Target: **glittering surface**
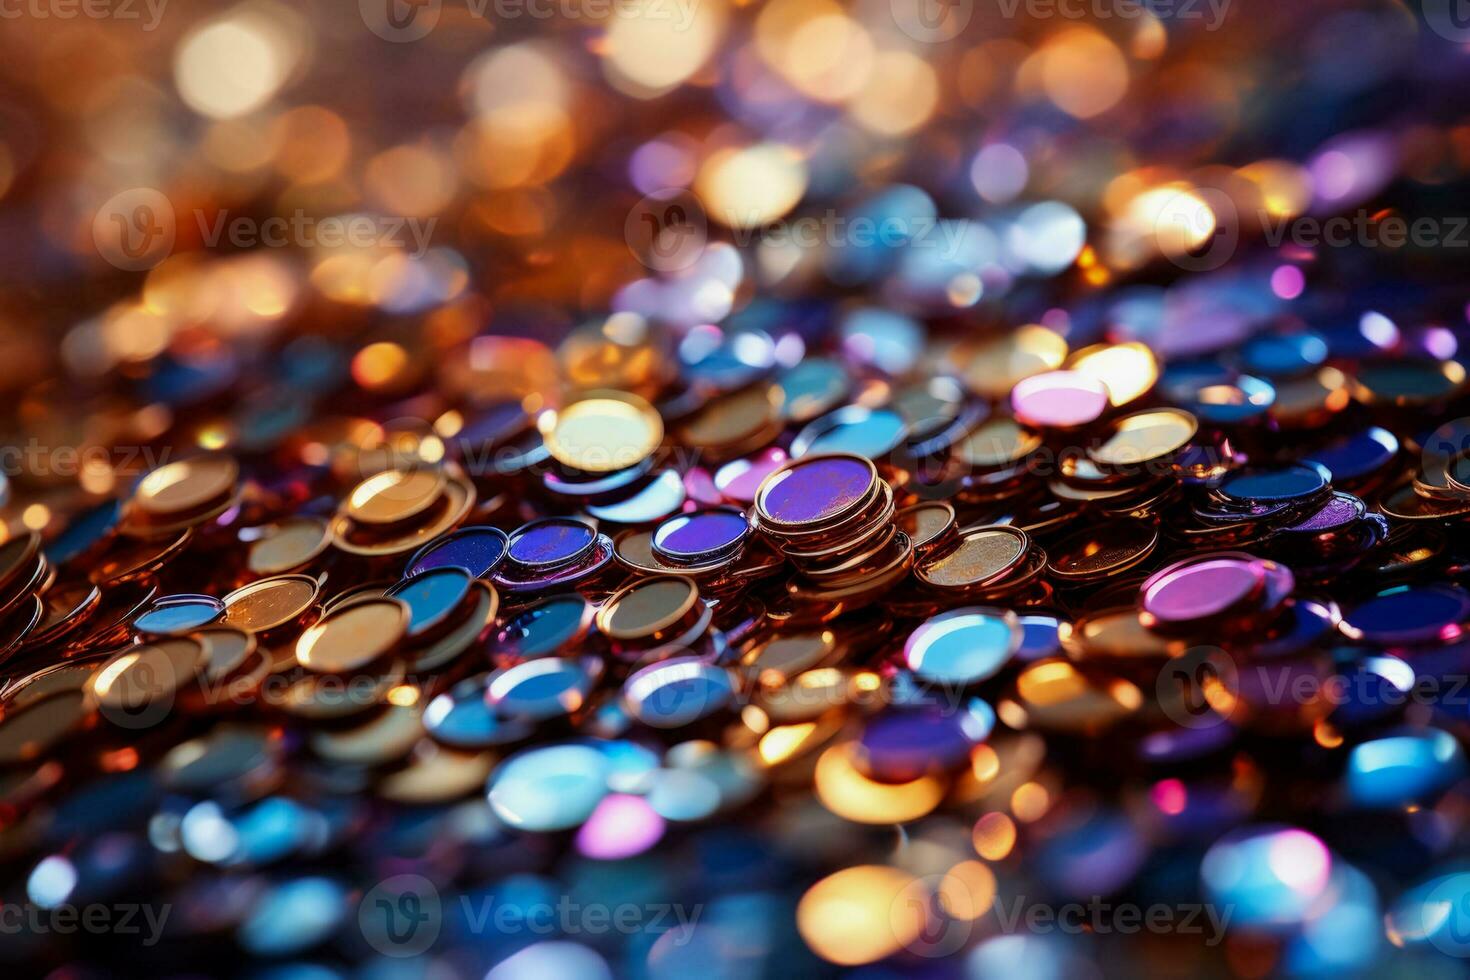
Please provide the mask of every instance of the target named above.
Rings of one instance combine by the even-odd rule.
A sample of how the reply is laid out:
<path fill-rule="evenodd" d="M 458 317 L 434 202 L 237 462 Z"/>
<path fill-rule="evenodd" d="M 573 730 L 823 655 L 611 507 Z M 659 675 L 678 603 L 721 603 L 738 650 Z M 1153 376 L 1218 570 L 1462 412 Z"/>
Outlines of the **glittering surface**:
<path fill-rule="evenodd" d="M 822 521 L 845 511 L 862 499 L 873 485 L 872 469 L 857 461 L 840 458 L 821 458 L 792 465 L 767 480 L 757 498 L 757 505 L 776 520 L 788 523 L 801 523 Z"/>
<path fill-rule="evenodd" d="M 508 545 L 505 533 L 495 528 L 465 528 L 426 548 L 409 565 L 408 574 L 434 568 L 450 566 L 466 569 L 474 577 L 483 578 L 493 573 L 507 554 Z"/>
<path fill-rule="evenodd" d="M 674 560 L 696 561 L 706 556 L 723 552 L 735 546 L 745 537 L 749 529 L 744 515 L 738 511 L 722 510 L 710 510 L 672 518 L 659 526 L 654 535 L 653 546 L 658 554 Z"/>
<path fill-rule="evenodd" d="M 1450 977 L 1470 963 L 1470 319 L 1464 202 L 1470 200 L 1470 32 L 1453 0 L 624 1 L 541 3 L 16 0 L 0 12 L 0 942 L 8 974 L 51 978 L 229 976 L 250 980 L 737 978 Z"/>
<path fill-rule="evenodd" d="M 926 580 L 941 585 L 958 585 L 988 580 L 1000 574 L 1024 554 L 1024 539 L 1019 535 L 1000 530 L 983 530 L 964 534 L 953 549 L 943 553 L 925 565 L 923 573 Z"/>
<path fill-rule="evenodd" d="M 587 553 L 595 541 L 595 530 L 585 523 L 571 520 L 547 520 L 522 529 L 510 538 L 508 555 L 512 561 L 529 566 L 556 565 L 573 561 Z"/>

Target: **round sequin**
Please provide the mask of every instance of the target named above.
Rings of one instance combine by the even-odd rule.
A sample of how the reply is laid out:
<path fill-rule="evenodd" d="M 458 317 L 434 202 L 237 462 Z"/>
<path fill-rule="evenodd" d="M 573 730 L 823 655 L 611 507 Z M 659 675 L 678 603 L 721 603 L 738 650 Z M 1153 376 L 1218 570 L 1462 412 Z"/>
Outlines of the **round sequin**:
<path fill-rule="evenodd" d="M 967 607 L 932 617 L 912 632 L 904 647 L 904 662 L 920 678 L 934 683 L 963 685 L 976 684 L 996 674 L 1020 648 L 1023 637 L 1022 628 L 1014 613 L 1006 610 L 978 607 Z"/>
<path fill-rule="evenodd" d="M 603 670 L 602 660 L 593 657 L 573 658 L 545 657 L 526 661 L 498 672 L 488 679 L 485 696 L 487 703 L 501 716 L 536 722 L 571 714 L 584 707 Z"/>
<path fill-rule="evenodd" d="M 527 720 L 507 718 L 497 713 L 486 700 L 488 676 L 480 675 L 463 680 L 430 701 L 423 714 L 423 727 L 435 741 L 457 748 L 482 748 L 521 741 L 534 732 L 533 723 Z"/>
<path fill-rule="evenodd" d="M 1244 557 L 1231 557 L 1188 560 L 1165 569 L 1148 580 L 1141 589 L 1140 601 L 1144 609 L 1161 622 L 1185 622 L 1207 619 L 1226 611 L 1262 591 L 1265 586 L 1265 571 L 1260 564 Z"/>
<path fill-rule="evenodd" d="M 598 520 L 614 524 L 633 525 L 648 524 L 662 519 L 679 509 L 686 499 L 685 482 L 676 470 L 666 470 L 661 472 L 633 495 L 622 501 L 606 504 L 588 504 L 587 513 Z"/>
<path fill-rule="evenodd" d="M 1134 466 L 1165 457 L 1183 448 L 1194 436 L 1198 429 L 1198 421 L 1189 412 L 1167 409 L 1132 413 L 1114 422 L 1110 433 L 1101 445 L 1088 451 L 1089 458 L 1101 466 L 1116 468 Z"/>
<path fill-rule="evenodd" d="M 133 498 L 134 505 L 153 517 L 162 518 L 189 513 L 229 495 L 240 475 L 236 460 L 226 456 L 204 456 L 167 464 L 151 472 L 139 482 Z"/>
<path fill-rule="evenodd" d="M 640 397 L 626 392 L 597 391 L 551 415 L 541 427 L 547 449 L 558 462 L 575 470 L 587 473 L 610 473 L 635 465 L 653 453 L 663 439 L 663 424 L 661 415 Z"/>
<path fill-rule="evenodd" d="M 956 545 L 933 556 L 919 566 L 916 573 L 921 580 L 933 586 L 956 588 L 983 584 L 1007 573 L 1023 559 L 1029 546 L 1029 539 L 1025 532 L 1009 526 L 993 526 L 970 530 L 961 535 Z"/>
<path fill-rule="evenodd" d="M 787 454 L 778 447 L 765 451 L 750 459 L 735 460 L 725 464 L 714 474 L 713 481 L 716 487 L 725 498 L 743 504 L 752 503 L 761 483 L 773 472 L 784 464 L 788 458 Z"/>
<path fill-rule="evenodd" d="M 367 524 L 390 524 L 408 520 L 426 511 L 442 498 L 446 480 L 444 472 L 438 469 L 420 469 L 410 471 L 388 470 L 364 479 L 348 496 L 345 507 L 347 513 L 353 520 Z"/>
<path fill-rule="evenodd" d="M 139 632 L 158 635 L 172 635 L 184 633 L 214 621 L 225 612 L 225 604 L 218 599 L 210 596 L 190 595 L 175 595 L 160 598 L 154 601 L 149 608 L 133 620 L 133 625 Z"/>
<path fill-rule="evenodd" d="M 223 623 L 251 632 L 265 632 L 296 621 L 314 605 L 319 589 L 317 581 L 308 576 L 282 576 L 255 582 L 227 595 L 224 600 L 225 608 Z"/>
<path fill-rule="evenodd" d="M 650 637 L 682 622 L 694 608 L 699 598 L 698 587 L 691 580 L 676 576 L 663 576 L 634 582 L 609 598 L 597 614 L 596 620 L 601 633 L 616 639 L 628 639 Z"/>
<path fill-rule="evenodd" d="M 408 629 L 411 611 L 407 603 L 391 598 L 367 598 L 334 610 L 303 633 L 296 645 L 296 656 L 301 665 L 311 671 L 323 673 L 344 673 L 359 670 L 389 655 Z"/>
<path fill-rule="evenodd" d="M 853 456 L 835 455 L 794 460 L 766 479 L 756 497 L 756 505 L 764 519 L 779 525 L 796 525 L 828 522 L 850 512 L 867 498 L 877 478 L 871 463 Z"/>
<path fill-rule="evenodd" d="M 736 694 L 730 671 L 695 658 L 674 658 L 642 669 L 628 678 L 623 689 L 624 697 L 631 714 L 641 722 L 654 728 L 671 729 L 681 728 L 729 705 Z"/>
<path fill-rule="evenodd" d="M 456 567 L 466 570 L 475 578 L 487 578 L 496 570 L 507 555 L 509 544 L 507 533 L 492 527 L 468 527 L 453 532 L 427 545 L 411 558 L 405 571 L 407 577 L 433 568 Z"/>
<path fill-rule="evenodd" d="M 1470 593 L 1461 587 L 1445 583 L 1389 588 L 1345 613 L 1340 627 L 1344 634 L 1356 640 L 1380 644 L 1408 645 L 1449 641 L 1459 638 L 1470 623 Z"/>
<path fill-rule="evenodd" d="M 987 738 L 995 725 L 995 713 L 985 701 L 973 697 L 956 712 L 939 708 L 889 708 L 868 720 L 858 741 L 853 760 L 855 766 L 870 778 L 889 783 L 910 782 L 927 775 L 939 775 L 965 764 L 973 748 Z"/>
<path fill-rule="evenodd" d="M 1087 424 L 1097 419 L 1109 405 L 1109 388 L 1104 382 L 1089 375 L 1073 371 L 1061 370 L 1034 375 L 1019 382 L 1011 391 L 1011 403 L 1016 419 L 1024 424 L 1044 428 L 1069 428 Z"/>
<path fill-rule="evenodd" d="M 553 654 L 566 647 L 585 634 L 593 618 L 593 609 L 581 595 L 571 594 L 546 598 L 519 611 L 501 627 L 494 640 L 494 647 L 497 651 L 525 658 L 535 658 Z"/>
<path fill-rule="evenodd" d="M 508 555 L 511 561 L 530 569 L 545 569 L 573 563 L 590 555 L 597 541 L 597 532 L 584 522 L 568 518 L 547 518 L 524 525 L 509 536 Z"/>
<path fill-rule="evenodd" d="M 1374 426 L 1331 443 L 1307 455 L 1306 461 L 1326 468 L 1331 475 L 1330 479 L 1336 483 L 1343 483 L 1366 478 L 1378 473 L 1394 459 L 1399 449 L 1399 440 L 1388 430 Z"/>
<path fill-rule="evenodd" d="M 1243 472 L 1226 478 L 1221 484 L 1219 490 L 1226 497 L 1246 503 L 1273 503 L 1309 497 L 1325 489 L 1330 475 L 1325 469 L 1316 466 L 1294 465 L 1279 469 Z"/>
<path fill-rule="evenodd" d="M 469 593 L 472 578 L 463 568 L 451 566 L 432 569 L 413 575 L 394 586 L 385 594 L 406 604 L 411 612 L 406 634 L 412 637 L 424 635 L 446 622 L 454 611 L 460 607 Z"/>
<path fill-rule="evenodd" d="M 653 534 L 653 549 L 658 556 L 675 563 L 699 564 L 726 554 L 739 546 L 749 532 L 749 525 L 743 513 L 732 508 L 716 508 L 676 516 L 662 523 Z"/>
<path fill-rule="evenodd" d="M 496 816 L 509 826 L 522 831 L 549 832 L 577 827 L 591 815 L 608 791 L 607 781 L 610 768 L 607 758 L 593 746 L 576 743 L 563 743 L 529 749 L 510 757 L 496 769 L 488 785 L 488 800 Z"/>
<path fill-rule="evenodd" d="M 845 453 L 877 460 L 885 458 L 901 445 L 908 432 L 908 425 L 898 412 L 888 409 L 870 409 L 859 406 L 847 406 L 811 423 L 796 436 L 791 447 L 793 457 L 830 453 Z"/>

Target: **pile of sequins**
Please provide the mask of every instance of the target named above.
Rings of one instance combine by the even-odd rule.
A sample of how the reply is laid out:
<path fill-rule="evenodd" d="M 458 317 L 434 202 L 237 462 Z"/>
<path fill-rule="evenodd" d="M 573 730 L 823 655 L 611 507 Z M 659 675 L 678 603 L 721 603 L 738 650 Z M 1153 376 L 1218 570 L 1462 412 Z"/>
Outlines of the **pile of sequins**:
<path fill-rule="evenodd" d="M 367 895 L 456 894 L 478 878 L 469 855 L 523 847 L 600 863 L 633 859 L 777 807 L 772 835 L 785 848 L 829 834 L 802 865 L 818 871 L 854 840 L 842 827 L 904 825 L 931 855 L 813 875 L 786 930 L 829 961 L 852 964 L 984 945 L 994 928 L 981 920 L 1036 867 L 1052 897 L 1127 891 L 1146 859 L 1193 865 L 1204 891 L 1182 895 L 1239 910 L 1247 938 L 1269 925 L 1286 956 L 1323 915 L 1360 913 L 1349 844 L 1411 834 L 1423 869 L 1446 847 L 1415 829 L 1428 811 L 1453 826 L 1467 768 L 1455 733 L 1467 715 L 1451 691 L 1468 662 L 1463 521 L 1470 516 L 1470 429 L 1448 419 L 1463 390 L 1424 396 L 1358 383 L 1353 404 L 1327 427 L 1261 429 L 1259 412 L 1223 413 L 1221 404 L 1258 401 L 1267 382 L 1231 375 L 1202 407 L 1197 366 L 1161 367 L 1141 345 L 1101 346 L 1015 378 L 1004 399 L 966 391 L 954 377 L 899 382 L 878 407 L 832 404 L 808 419 L 784 411 L 853 382 L 839 362 L 810 361 L 683 402 L 677 423 L 634 392 L 586 391 L 535 418 L 511 404 L 465 408 L 462 435 L 434 460 L 418 445 L 346 451 L 360 471 L 328 466 L 282 484 L 270 461 L 205 453 L 165 463 L 47 540 L 32 532 L 0 545 L 5 684 L 0 694 L 0 813 L 11 854 L 30 853 L 19 886 L 32 901 L 73 902 L 105 891 L 120 861 L 139 883 L 175 866 L 176 896 L 201 901 L 238 878 L 266 891 L 240 911 L 194 909 L 175 927 L 193 942 L 229 938 L 257 955 L 287 955 L 331 942 L 395 953 L 393 937 L 353 918 Z M 1330 807 L 1374 822 L 1319 835 L 1249 818 L 1293 809 L 1263 752 L 1296 759 L 1299 780 L 1335 788 Z M 415 857 L 396 878 L 382 863 L 395 848 L 422 855 L 413 821 L 461 848 L 447 870 Z M 1036 328 L 953 351 L 955 376 L 1036 343 Z M 1421 363 L 1342 360 L 1344 375 L 1412 378 Z M 313 876 L 249 877 L 302 859 L 323 865 Z M 1419 886 L 1470 895 L 1469 879 L 1439 874 Z M 351 857 L 353 835 L 366 831 L 369 851 Z"/>

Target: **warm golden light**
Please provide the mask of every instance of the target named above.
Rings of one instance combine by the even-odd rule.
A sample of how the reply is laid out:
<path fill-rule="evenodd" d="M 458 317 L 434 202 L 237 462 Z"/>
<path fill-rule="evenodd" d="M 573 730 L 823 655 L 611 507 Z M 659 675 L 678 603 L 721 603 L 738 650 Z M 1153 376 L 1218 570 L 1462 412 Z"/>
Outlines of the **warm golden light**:
<path fill-rule="evenodd" d="M 900 950 L 919 938 L 926 922 L 927 910 L 916 890 L 917 879 L 895 868 L 876 865 L 865 865 L 842 870 L 814 884 L 802 897 L 796 909 L 796 926 L 803 939 L 815 953 L 830 962 L 848 967 L 875 962 Z"/>

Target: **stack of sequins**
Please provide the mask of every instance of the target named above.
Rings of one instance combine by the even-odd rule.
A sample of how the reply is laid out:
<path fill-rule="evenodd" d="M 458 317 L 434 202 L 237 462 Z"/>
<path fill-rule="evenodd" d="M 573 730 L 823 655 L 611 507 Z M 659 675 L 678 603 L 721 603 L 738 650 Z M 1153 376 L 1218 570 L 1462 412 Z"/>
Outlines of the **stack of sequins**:
<path fill-rule="evenodd" d="M 341 551 L 369 560 L 409 553 L 461 523 L 476 501 L 475 487 L 456 464 L 442 466 L 420 465 L 382 470 L 363 479 L 347 494 L 331 523 L 332 543 Z"/>
<path fill-rule="evenodd" d="M 42 627 L 48 604 L 43 601 L 44 585 L 56 574 L 41 548 L 41 536 L 32 533 L 18 536 L 0 546 L 0 658 L 8 657 L 25 642 L 34 643 L 34 632 Z"/>
<path fill-rule="evenodd" d="M 1027 486 L 1027 477 L 1038 459 L 1037 452 L 1044 443 L 1039 433 L 1011 418 L 995 418 L 979 426 L 956 444 L 952 452 L 954 460 L 969 471 L 961 479 L 956 495 L 957 502 L 982 507 L 988 507 L 1022 492 Z"/>
<path fill-rule="evenodd" d="M 528 596 L 561 591 L 575 587 L 596 590 L 609 570 L 613 555 L 613 542 L 586 522 L 575 518 L 553 517 L 529 522 L 509 534 L 505 559 L 491 577 L 495 585 L 508 596 Z"/>
<path fill-rule="evenodd" d="M 1140 621 L 1147 627 L 1165 635 L 1183 635 L 1201 638 L 1250 633 L 1271 621 L 1291 595 L 1296 582 L 1290 569 L 1279 563 L 1241 552 L 1214 552 L 1187 558 L 1159 570 L 1145 580 L 1139 591 Z"/>
<path fill-rule="evenodd" d="M 1188 519 L 1171 529 L 1186 542 L 1198 537 L 1214 544 L 1245 545 L 1260 541 L 1264 550 L 1291 561 L 1303 579 L 1324 577 L 1350 570 L 1389 535 L 1389 524 L 1382 515 L 1370 513 L 1366 503 L 1354 494 L 1333 490 L 1328 469 L 1318 463 L 1301 463 L 1269 469 L 1242 469 L 1230 474 L 1193 503 Z"/>
<path fill-rule="evenodd" d="M 741 562 L 749 536 L 749 524 L 743 512 L 733 507 L 709 507 L 673 516 L 660 523 L 647 541 L 652 561 L 670 571 L 704 581 L 720 574 Z"/>
<path fill-rule="evenodd" d="M 722 648 L 718 641 L 718 632 L 711 630 L 714 610 L 702 597 L 695 581 L 686 577 L 670 575 L 638 579 L 611 595 L 598 609 L 595 620 L 599 634 L 606 640 L 610 653 L 622 662 L 644 664 L 680 656 L 697 657 L 712 661 Z"/>
<path fill-rule="evenodd" d="M 711 506 L 691 510 L 669 517 L 651 530 L 630 529 L 619 534 L 615 542 L 617 557 L 624 566 L 635 573 L 650 575 L 676 574 L 694 579 L 706 598 L 716 599 L 734 595 L 753 582 L 780 570 L 785 560 L 762 539 L 752 535 L 749 521 L 741 510 L 728 506 Z"/>
<path fill-rule="evenodd" d="M 805 456 L 788 463 L 768 476 L 756 493 L 754 524 L 801 572 L 787 586 L 787 597 L 796 606 L 824 606 L 823 615 L 857 606 L 885 592 L 907 576 L 914 563 L 914 546 L 908 535 L 894 523 L 895 506 L 893 490 L 867 458 L 847 454 Z"/>
<path fill-rule="evenodd" d="M 925 614 L 958 602 L 987 602 L 1003 599 L 1020 604 L 1036 604 L 1044 601 L 1050 595 L 1050 586 L 1040 580 L 1048 564 L 1047 552 L 1036 544 L 1026 530 L 1007 524 L 985 524 L 961 529 L 952 538 L 931 547 L 915 567 L 912 599 L 903 606 L 913 613 Z"/>
<path fill-rule="evenodd" d="M 167 464 L 152 471 L 138 483 L 120 513 L 120 531 L 137 538 L 154 538 L 176 534 L 221 516 L 239 501 L 240 493 L 238 464 L 232 457 L 221 455 L 206 455 Z"/>
<path fill-rule="evenodd" d="M 1198 431 L 1198 421 L 1190 412 L 1169 408 L 1139 411 L 1110 421 L 1096 444 L 1088 447 L 1084 453 L 1064 455 L 1059 461 L 1058 471 L 1049 484 L 1050 492 L 1059 500 L 1091 504 L 1109 516 L 1151 516 L 1174 496 L 1181 475 L 1179 467 Z"/>
<path fill-rule="evenodd" d="M 658 481 L 659 450 L 664 437 L 664 420 L 657 410 L 637 394 L 612 390 L 589 391 L 559 410 L 545 413 L 538 421 L 541 452 L 528 456 L 531 470 L 539 474 L 539 490 L 561 506 L 572 502 L 592 508 L 617 506 L 635 500 Z M 629 511 L 643 511 L 639 503 L 631 503 Z M 649 495 L 660 499 L 659 488 L 654 487 Z M 681 493 L 674 504 L 683 503 Z"/>
<path fill-rule="evenodd" d="M 1419 525 L 1437 522 L 1461 522 L 1470 514 L 1470 423 L 1463 419 L 1443 424 L 1420 439 L 1422 465 L 1412 478 L 1386 494 L 1380 506 L 1389 517 Z"/>
<path fill-rule="evenodd" d="M 499 593 L 490 582 L 475 577 L 462 567 L 445 565 L 412 571 L 383 594 L 406 603 L 410 610 L 410 620 L 404 635 L 404 653 L 414 672 L 434 670 L 452 661 L 492 625 L 499 608 Z"/>
<path fill-rule="evenodd" d="M 367 595 L 349 599 L 328 609 L 322 617 L 302 634 L 295 645 L 295 658 L 300 667 L 286 671 L 287 685 L 282 697 L 267 702 L 292 717 L 321 721 L 339 721 L 368 712 L 382 705 L 388 691 L 403 681 L 409 666 L 402 647 L 414 617 L 414 609 L 404 600 L 381 595 Z"/>

